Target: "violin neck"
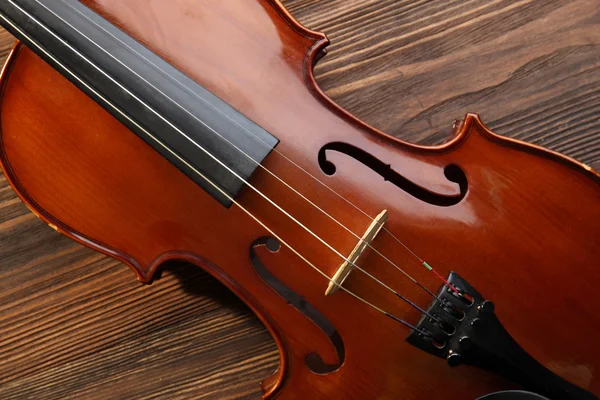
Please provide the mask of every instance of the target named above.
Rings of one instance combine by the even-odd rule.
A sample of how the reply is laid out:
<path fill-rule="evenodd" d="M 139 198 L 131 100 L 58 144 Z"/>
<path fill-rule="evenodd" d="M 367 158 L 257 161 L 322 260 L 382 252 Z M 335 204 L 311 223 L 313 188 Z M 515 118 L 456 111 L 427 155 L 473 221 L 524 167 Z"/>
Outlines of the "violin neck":
<path fill-rule="evenodd" d="M 278 142 L 276 138 L 190 78 L 77 0 L 5 0 L 0 3 L 0 24 L 13 34 L 146 142 L 226 207 L 230 206 L 244 184 Z"/>

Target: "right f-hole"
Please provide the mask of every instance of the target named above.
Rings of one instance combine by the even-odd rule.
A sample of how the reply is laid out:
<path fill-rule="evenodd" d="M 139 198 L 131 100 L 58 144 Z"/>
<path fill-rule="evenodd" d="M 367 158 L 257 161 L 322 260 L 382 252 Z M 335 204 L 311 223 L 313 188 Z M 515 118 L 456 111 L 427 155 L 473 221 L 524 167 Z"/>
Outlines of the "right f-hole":
<path fill-rule="evenodd" d="M 324 173 L 331 176 L 335 173 L 337 168 L 332 162 L 327 159 L 327 151 L 336 151 L 347 155 L 355 159 L 381 176 L 386 181 L 388 181 L 407 193 L 420 200 L 433 205 L 446 207 L 454 205 L 460 202 L 466 195 L 468 188 L 468 182 L 464 172 L 458 165 L 450 164 L 444 168 L 444 174 L 445 178 L 459 186 L 459 193 L 455 195 L 449 195 L 437 193 L 420 186 L 411 181 L 392 169 L 390 164 L 387 164 L 363 150 L 347 143 L 341 142 L 333 142 L 325 145 L 321 148 L 318 154 L 318 162 L 321 169 Z"/>

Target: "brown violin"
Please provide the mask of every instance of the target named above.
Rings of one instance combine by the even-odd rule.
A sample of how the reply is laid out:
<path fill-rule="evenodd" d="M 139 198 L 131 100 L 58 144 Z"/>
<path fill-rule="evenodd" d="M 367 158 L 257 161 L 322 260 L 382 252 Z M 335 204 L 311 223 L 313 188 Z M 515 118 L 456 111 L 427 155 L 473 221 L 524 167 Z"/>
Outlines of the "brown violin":
<path fill-rule="evenodd" d="M 455 124 L 452 140 L 429 148 L 406 143 L 372 128 L 333 103 L 314 81 L 313 66 L 325 54 L 328 38 L 299 24 L 277 0 L 200 1 L 152 2 L 152 18 L 145 12 L 146 0 L 3 0 L 0 4 L 0 24 L 19 39 L 2 72 L 0 159 L 6 178 L 30 210 L 60 233 L 129 265 L 141 283 L 151 283 L 161 266 L 169 260 L 186 260 L 206 270 L 239 296 L 265 324 L 279 347 L 279 369 L 261 383 L 265 399 L 504 399 L 597 400 L 600 393 L 600 298 L 594 294 L 600 273 L 600 173 L 562 154 L 493 134 L 474 113 Z"/>

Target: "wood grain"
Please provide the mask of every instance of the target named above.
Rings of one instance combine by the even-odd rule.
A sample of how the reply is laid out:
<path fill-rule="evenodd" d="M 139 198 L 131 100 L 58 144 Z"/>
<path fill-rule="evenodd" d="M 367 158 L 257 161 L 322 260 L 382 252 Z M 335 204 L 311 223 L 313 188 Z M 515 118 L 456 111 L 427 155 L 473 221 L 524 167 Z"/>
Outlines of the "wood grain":
<path fill-rule="evenodd" d="M 317 66 L 317 80 L 330 96 L 357 116 L 402 139 L 422 143 L 439 143 L 448 137 L 454 118 L 462 118 L 467 111 L 477 111 L 494 131 L 558 150 L 600 169 L 600 89 L 600 16 L 596 1 L 512 1 L 424 1 L 300 0 L 285 2 L 295 16 L 312 29 L 327 32 L 332 42 L 329 55 Z M 196 267 L 169 266 L 159 281 L 149 287 L 139 286 L 130 270 L 119 263 L 84 248 L 50 230 L 25 209 L 3 178 L 0 182 L 0 352 L 0 397 L 5 398 L 89 398 L 200 398 L 204 399 L 259 398 L 258 382 L 276 368 L 278 358 L 270 336 L 238 300 Z M 4 31 L 0 37 L 2 54 L 6 55 L 12 39 Z"/>

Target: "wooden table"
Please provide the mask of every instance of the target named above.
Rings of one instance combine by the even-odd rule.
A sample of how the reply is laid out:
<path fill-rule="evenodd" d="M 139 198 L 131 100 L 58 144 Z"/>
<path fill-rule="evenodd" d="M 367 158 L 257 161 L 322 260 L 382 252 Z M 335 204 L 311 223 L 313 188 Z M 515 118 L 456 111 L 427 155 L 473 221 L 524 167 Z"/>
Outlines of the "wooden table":
<path fill-rule="evenodd" d="M 305 26 L 327 33 L 332 41 L 328 55 L 315 69 L 319 83 L 334 100 L 368 122 L 407 141 L 430 144 L 443 142 L 450 133 L 453 121 L 469 111 L 480 113 L 484 121 L 496 132 L 554 149 L 600 169 L 600 14 L 598 0 L 509 1 L 475 0 L 286 0 L 289 9 Z M 75 244 L 44 225 L 19 201 L 2 176 L 0 182 L 0 394 L 1 399 L 213 399 L 260 398 L 258 382 L 277 367 L 277 348 L 265 329 L 240 301 L 197 267 L 168 265 L 161 280 L 150 286 L 139 286 L 132 272 L 118 262 Z M 1 56 L 7 55 L 13 39 L 4 32 L 0 33 Z"/>

